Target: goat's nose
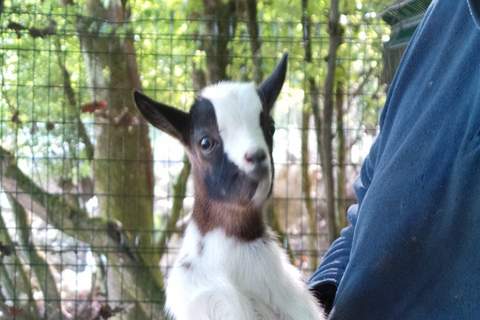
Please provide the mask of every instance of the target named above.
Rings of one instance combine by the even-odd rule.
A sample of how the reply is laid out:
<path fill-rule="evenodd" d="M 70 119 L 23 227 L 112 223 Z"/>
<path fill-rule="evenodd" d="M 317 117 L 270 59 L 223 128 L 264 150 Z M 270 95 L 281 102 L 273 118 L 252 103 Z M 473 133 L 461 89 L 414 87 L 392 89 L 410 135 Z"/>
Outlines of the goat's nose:
<path fill-rule="evenodd" d="M 247 152 L 245 155 L 245 159 L 248 163 L 257 164 L 261 163 L 262 162 L 266 159 L 266 155 L 265 151 L 260 149 L 261 150 L 259 150 L 252 152 Z"/>

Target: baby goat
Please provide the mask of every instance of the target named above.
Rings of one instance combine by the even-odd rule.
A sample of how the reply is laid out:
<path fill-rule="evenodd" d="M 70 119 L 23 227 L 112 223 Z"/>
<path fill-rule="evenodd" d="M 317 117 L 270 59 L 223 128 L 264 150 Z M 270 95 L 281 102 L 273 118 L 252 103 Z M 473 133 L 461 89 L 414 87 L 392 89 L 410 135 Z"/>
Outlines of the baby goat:
<path fill-rule="evenodd" d="M 284 83 L 287 66 L 287 55 L 285 54 L 271 76 L 257 88 L 252 83 L 222 82 L 204 88 L 196 99 L 188 114 L 153 100 L 136 91 L 134 95 L 135 101 L 142 115 L 154 126 L 179 140 L 184 146 L 192 166 L 195 193 L 192 219 L 186 230 L 179 256 L 168 277 L 166 309 L 176 320 L 311 320 L 324 319 L 323 312 L 301 280 L 298 272 L 288 261 L 285 254 L 265 224 L 263 218 L 266 202 L 272 193 L 273 171 L 272 151 L 274 123 L 270 113 Z"/>

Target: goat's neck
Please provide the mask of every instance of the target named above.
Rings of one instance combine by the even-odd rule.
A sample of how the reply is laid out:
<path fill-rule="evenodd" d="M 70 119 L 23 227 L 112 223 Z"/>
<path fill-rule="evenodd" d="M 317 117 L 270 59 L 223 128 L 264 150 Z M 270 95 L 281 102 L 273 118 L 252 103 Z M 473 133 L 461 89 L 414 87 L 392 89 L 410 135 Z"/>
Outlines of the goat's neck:
<path fill-rule="evenodd" d="M 223 230 L 227 236 L 234 237 L 244 241 L 251 241 L 262 237 L 265 233 L 265 225 L 263 219 L 263 208 L 256 208 L 251 205 L 242 205 L 225 202 L 216 201 L 196 194 L 195 198 L 192 217 L 200 231 L 204 235 L 213 230 L 218 228 Z"/>

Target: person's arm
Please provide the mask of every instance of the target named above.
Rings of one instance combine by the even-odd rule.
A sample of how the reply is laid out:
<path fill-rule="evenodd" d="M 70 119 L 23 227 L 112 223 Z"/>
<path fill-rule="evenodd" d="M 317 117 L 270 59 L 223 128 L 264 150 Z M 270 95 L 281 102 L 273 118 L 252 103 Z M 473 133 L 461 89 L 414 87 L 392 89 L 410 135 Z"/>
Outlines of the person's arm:
<path fill-rule="evenodd" d="M 319 267 L 312 276 L 309 281 L 310 288 L 319 302 L 328 314 L 332 309 L 336 291 L 338 285 L 349 260 L 350 251 L 352 242 L 354 226 L 354 221 L 356 218 L 357 205 L 356 205 L 349 208 L 349 220 L 351 225 L 342 230 L 340 237 L 334 241 L 325 255 L 320 266 Z M 352 221 L 350 216 L 354 216 Z"/>
<path fill-rule="evenodd" d="M 362 166 L 360 175 L 355 182 L 354 188 L 358 203 L 349 207 L 347 214 L 349 226 L 343 229 L 339 237 L 332 244 L 324 256 L 321 264 L 309 280 L 309 287 L 319 302 L 328 314 L 333 306 L 337 287 L 342 277 L 349 260 L 355 226 L 359 208 L 373 176 L 374 166 L 374 160 L 377 155 L 377 142 L 375 142 L 370 151 Z"/>

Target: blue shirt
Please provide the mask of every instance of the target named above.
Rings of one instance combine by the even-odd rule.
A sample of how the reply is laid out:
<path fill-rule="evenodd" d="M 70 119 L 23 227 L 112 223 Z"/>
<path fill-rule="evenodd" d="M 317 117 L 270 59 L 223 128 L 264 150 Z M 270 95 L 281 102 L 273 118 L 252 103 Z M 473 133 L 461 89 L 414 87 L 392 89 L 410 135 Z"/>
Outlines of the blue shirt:
<path fill-rule="evenodd" d="M 345 229 L 327 252 L 320 267 L 309 281 L 311 287 L 327 282 L 336 283 L 337 289 L 331 320 L 393 320 L 400 319 L 437 320 L 450 319 L 454 320 L 480 319 L 480 18 L 480 0 L 434 0 L 412 38 L 389 90 L 387 101 L 380 120 L 380 132 L 363 165 L 355 186 L 358 204 L 349 208 L 348 217 L 351 225 Z"/>

